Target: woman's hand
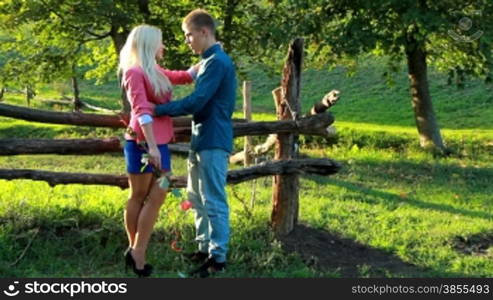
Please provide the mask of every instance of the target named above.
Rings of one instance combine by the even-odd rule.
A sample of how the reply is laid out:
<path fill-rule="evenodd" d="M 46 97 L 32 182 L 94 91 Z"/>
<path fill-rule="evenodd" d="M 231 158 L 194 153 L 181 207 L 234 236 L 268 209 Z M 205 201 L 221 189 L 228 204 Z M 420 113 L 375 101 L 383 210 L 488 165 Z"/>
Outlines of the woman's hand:
<path fill-rule="evenodd" d="M 153 147 L 149 148 L 149 161 L 157 170 L 161 171 L 161 155 L 159 150 L 158 147 Z"/>

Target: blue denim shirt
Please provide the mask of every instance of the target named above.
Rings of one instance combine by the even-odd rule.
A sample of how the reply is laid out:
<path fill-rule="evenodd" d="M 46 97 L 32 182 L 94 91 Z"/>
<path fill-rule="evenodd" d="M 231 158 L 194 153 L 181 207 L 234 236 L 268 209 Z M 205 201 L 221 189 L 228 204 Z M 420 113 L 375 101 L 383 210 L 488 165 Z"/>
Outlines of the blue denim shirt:
<path fill-rule="evenodd" d="M 202 55 L 202 59 L 201 66 L 197 75 L 195 90 L 189 95 L 181 99 L 165 104 L 155 106 L 155 115 L 162 115 L 177 116 L 191 114 L 193 115 L 191 144 L 191 149 L 197 152 L 202 150 L 219 148 L 231 153 L 233 141 L 232 114 L 234 110 L 237 84 L 235 70 L 233 63 L 230 57 L 224 52 L 219 44 L 215 44 L 206 50 Z"/>

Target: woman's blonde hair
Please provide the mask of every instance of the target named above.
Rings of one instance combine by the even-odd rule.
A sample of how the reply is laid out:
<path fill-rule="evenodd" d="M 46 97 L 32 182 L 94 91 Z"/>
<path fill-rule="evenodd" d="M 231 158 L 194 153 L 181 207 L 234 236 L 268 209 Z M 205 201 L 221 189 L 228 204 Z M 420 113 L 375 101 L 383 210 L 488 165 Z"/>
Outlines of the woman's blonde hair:
<path fill-rule="evenodd" d="M 123 74 L 130 68 L 136 66 L 140 66 L 152 85 L 154 92 L 156 96 L 162 95 L 171 90 L 172 86 L 168 78 L 156 69 L 156 53 L 162 41 L 162 37 L 161 30 L 156 27 L 148 25 L 140 25 L 132 29 L 120 53 L 118 72 L 119 74 Z"/>

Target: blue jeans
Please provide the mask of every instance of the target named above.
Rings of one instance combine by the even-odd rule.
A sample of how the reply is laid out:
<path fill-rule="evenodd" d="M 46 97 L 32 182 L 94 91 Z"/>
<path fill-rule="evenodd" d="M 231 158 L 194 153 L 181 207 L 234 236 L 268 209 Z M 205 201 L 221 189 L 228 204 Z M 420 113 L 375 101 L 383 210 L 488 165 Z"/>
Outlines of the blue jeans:
<path fill-rule="evenodd" d="M 209 149 L 198 152 L 190 151 L 188 159 L 188 182 L 187 191 L 189 199 L 192 203 L 195 214 L 196 238 L 200 252 L 209 253 L 209 256 L 214 258 L 218 262 L 225 262 L 228 249 L 229 236 L 230 232 L 229 225 L 229 208 L 225 190 L 229 157 L 229 153 L 221 149 Z"/>

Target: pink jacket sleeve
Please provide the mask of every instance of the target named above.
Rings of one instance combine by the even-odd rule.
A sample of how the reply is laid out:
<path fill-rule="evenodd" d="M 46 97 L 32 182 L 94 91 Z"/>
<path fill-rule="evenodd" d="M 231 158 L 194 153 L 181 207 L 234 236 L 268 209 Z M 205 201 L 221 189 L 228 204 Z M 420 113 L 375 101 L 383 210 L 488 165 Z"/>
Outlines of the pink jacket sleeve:
<path fill-rule="evenodd" d="M 146 91 L 145 82 L 145 75 L 137 70 L 133 69 L 130 69 L 125 72 L 124 77 L 125 86 L 127 94 L 127 97 L 131 105 L 131 108 L 137 118 L 145 114 L 152 115 L 153 113 L 154 105 L 148 99 Z"/>
<path fill-rule="evenodd" d="M 164 69 L 164 74 L 169 78 L 170 82 L 174 85 L 180 85 L 186 84 L 193 83 L 193 79 L 190 73 L 187 71 L 179 70 L 181 71 L 176 71 Z"/>

